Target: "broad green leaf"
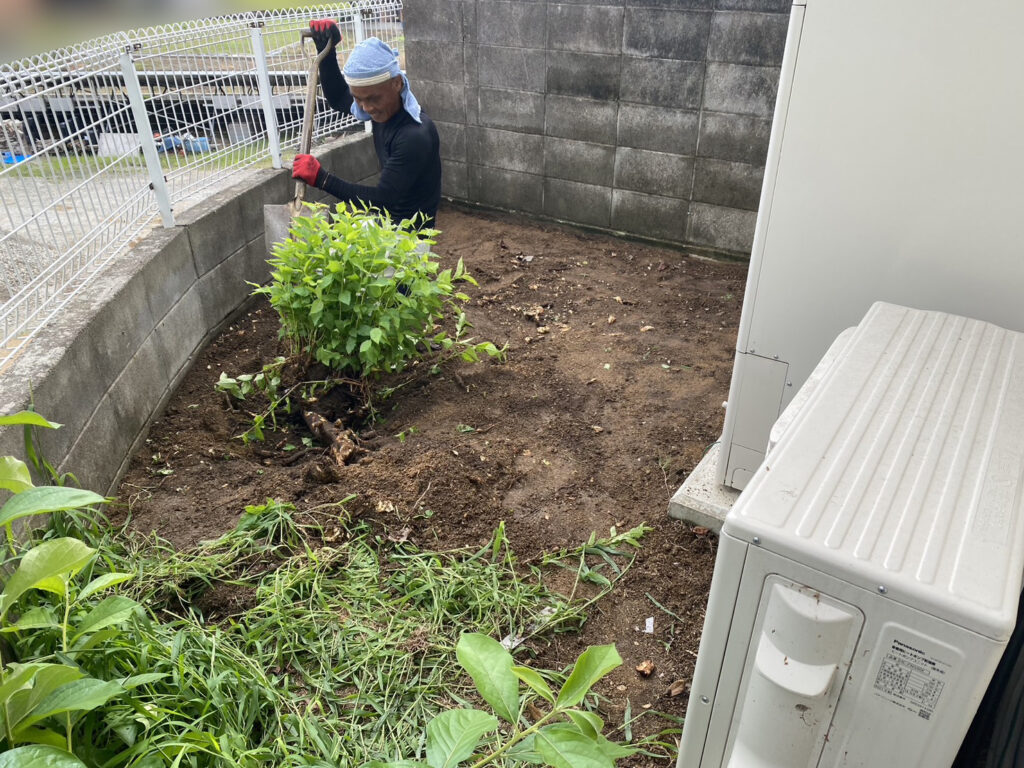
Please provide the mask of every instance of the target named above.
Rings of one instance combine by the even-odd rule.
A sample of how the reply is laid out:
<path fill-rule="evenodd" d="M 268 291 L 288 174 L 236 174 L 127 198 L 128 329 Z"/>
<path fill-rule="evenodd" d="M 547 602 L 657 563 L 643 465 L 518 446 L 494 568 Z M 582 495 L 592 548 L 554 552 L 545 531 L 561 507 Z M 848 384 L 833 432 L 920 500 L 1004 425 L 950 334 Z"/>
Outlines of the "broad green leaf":
<path fill-rule="evenodd" d="M 72 638 L 72 642 L 83 634 L 117 624 L 126 620 L 137 610 L 141 607 L 138 603 L 124 596 L 114 595 L 106 598 L 93 608 L 76 628 Z"/>
<path fill-rule="evenodd" d="M 555 696 L 550 687 L 540 674 L 535 670 L 529 667 L 521 666 L 512 666 L 511 670 L 516 677 L 525 683 L 536 693 L 549 702 L 554 703 Z"/>
<path fill-rule="evenodd" d="M 66 744 L 66 736 L 48 729 L 31 727 L 18 730 L 17 741 L 50 746 L 63 750 Z"/>
<path fill-rule="evenodd" d="M 37 426 L 47 428 L 56 429 L 61 427 L 61 424 L 49 421 L 39 414 L 31 411 L 23 411 L 17 413 L 0 416 L 0 426 L 21 425 Z"/>
<path fill-rule="evenodd" d="M 480 710 L 468 709 L 453 709 L 441 713 L 428 723 L 426 731 L 426 756 L 428 765 L 432 768 L 452 768 L 473 754 L 481 737 L 485 734 L 498 728 L 498 720 L 494 716 Z"/>
<path fill-rule="evenodd" d="M 16 494 L 34 487 L 28 467 L 24 462 L 12 456 L 0 456 L 0 488 L 8 490 Z"/>
<path fill-rule="evenodd" d="M 4 667 L 3 681 L 0 685 L 0 702 L 4 702 L 16 691 L 30 684 L 31 680 L 38 670 L 45 666 L 41 663 L 19 664 L 15 663 Z"/>
<path fill-rule="evenodd" d="M 622 660 L 613 644 L 599 646 L 593 646 L 584 651 L 577 660 L 572 671 L 559 693 L 556 703 L 556 707 L 573 707 L 580 703 L 595 683 L 611 671 L 622 664 Z"/>
<path fill-rule="evenodd" d="M 595 740 L 600 736 L 604 726 L 604 722 L 599 716 L 592 712 L 576 710 L 568 710 L 566 713 L 579 730 L 590 739 Z"/>
<path fill-rule="evenodd" d="M 79 540 L 66 537 L 47 541 L 36 546 L 23 557 L 17 569 L 7 582 L 3 593 L 0 597 L 0 619 L 4 616 L 9 609 L 23 593 L 32 588 L 42 588 L 52 591 L 55 578 L 64 578 L 78 572 L 97 552 Z M 14 500 L 26 494 L 21 494 L 12 498 Z"/>
<path fill-rule="evenodd" d="M 373 342 L 379 344 L 383 341 L 383 333 L 380 327 L 375 327 L 370 330 L 370 337 Z"/>
<path fill-rule="evenodd" d="M 602 735 L 599 735 L 596 741 L 599 747 L 605 755 L 614 761 L 620 759 L 630 756 L 637 753 L 639 749 L 619 743 L 613 742 L 609 740 Z"/>
<path fill-rule="evenodd" d="M 51 486 L 41 486 L 26 490 L 11 497 L 0 509 L 0 525 L 5 525 L 17 519 L 28 516 L 78 508 L 106 502 L 105 498 L 87 490 L 67 487 Z"/>
<path fill-rule="evenodd" d="M 111 572 L 100 576 L 93 580 L 80 591 L 76 599 L 81 601 L 96 593 L 125 582 L 133 578 L 135 574 L 115 572 Z"/>
<path fill-rule="evenodd" d="M 536 735 L 536 749 L 548 764 L 556 768 L 614 768 L 614 763 L 593 740 L 582 734 L 574 727 L 568 724 L 557 724 L 542 728 Z"/>
<path fill-rule="evenodd" d="M 168 673 L 145 673 L 128 677 L 120 681 L 120 685 L 127 691 L 136 687 L 160 680 L 168 676 Z"/>
<path fill-rule="evenodd" d="M 510 653 L 498 642 L 486 635 L 478 633 L 466 633 L 460 636 L 456 648 L 456 655 L 459 662 L 470 675 L 477 689 L 485 700 L 499 716 L 512 724 L 518 720 L 519 704 L 519 688 L 518 679 L 513 670 L 513 659 Z"/>
<path fill-rule="evenodd" d="M 20 747 L 0 753 L 0 768 L 86 768 L 85 764 L 72 754 L 52 746 L 36 745 Z"/>
<path fill-rule="evenodd" d="M 102 681 L 92 678 L 82 678 L 65 684 L 55 690 L 39 703 L 31 714 L 22 721 L 21 727 L 27 727 L 49 716 L 72 711 L 89 711 L 101 706 L 111 699 L 123 693 L 123 689 L 115 682 Z"/>
<path fill-rule="evenodd" d="M 76 682 L 84 676 L 78 668 L 62 664 L 43 664 L 38 668 L 32 678 L 32 687 L 22 688 L 11 695 L 5 704 L 8 727 L 13 731 L 33 724 L 38 718 L 32 719 L 40 704 L 65 685 Z"/>
<path fill-rule="evenodd" d="M 511 761 L 540 765 L 545 765 L 544 760 L 536 750 L 536 733 L 530 735 L 510 748 L 506 754 Z"/>
<path fill-rule="evenodd" d="M 426 768 L 427 763 L 417 761 L 401 760 L 403 761 L 391 762 L 383 762 L 375 761 L 365 764 L 362 768 Z"/>
<path fill-rule="evenodd" d="M 18 621 L 9 627 L 5 627 L 0 631 L 4 632 L 21 631 L 32 629 L 49 628 L 55 628 L 60 626 L 54 614 L 50 609 L 43 607 L 36 607 L 27 611 L 20 617 Z"/>

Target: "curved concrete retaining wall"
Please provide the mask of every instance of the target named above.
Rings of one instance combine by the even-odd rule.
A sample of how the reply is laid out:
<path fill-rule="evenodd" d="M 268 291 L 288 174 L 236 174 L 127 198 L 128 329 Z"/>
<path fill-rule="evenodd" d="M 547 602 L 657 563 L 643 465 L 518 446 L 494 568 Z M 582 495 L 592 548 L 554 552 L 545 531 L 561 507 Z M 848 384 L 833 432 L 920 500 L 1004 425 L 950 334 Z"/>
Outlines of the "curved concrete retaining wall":
<path fill-rule="evenodd" d="M 83 486 L 104 494 L 112 491 L 149 426 L 207 342 L 247 302 L 252 290 L 248 283 L 268 280 L 263 230 L 263 204 L 287 202 L 295 187 L 286 170 L 261 170 L 198 205 L 178 218 L 176 227 L 154 230 L 105 267 L 61 314 L 0 371 L 0 414 L 25 409 L 33 400 L 36 411 L 64 425 L 60 430 L 38 430 L 39 446 L 47 460 L 61 471 L 73 471 Z M 341 138 L 317 151 L 323 164 L 350 180 L 372 183 L 378 164 L 368 135 Z M 0 455 L 25 455 L 21 429 L 0 430 Z"/>

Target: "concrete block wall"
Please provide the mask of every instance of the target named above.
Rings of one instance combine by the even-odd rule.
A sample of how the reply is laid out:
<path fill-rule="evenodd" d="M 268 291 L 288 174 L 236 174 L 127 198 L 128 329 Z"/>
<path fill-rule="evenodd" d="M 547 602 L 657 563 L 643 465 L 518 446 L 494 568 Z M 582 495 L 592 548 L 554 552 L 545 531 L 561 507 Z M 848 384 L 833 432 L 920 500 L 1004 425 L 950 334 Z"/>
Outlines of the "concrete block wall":
<path fill-rule="evenodd" d="M 750 251 L 790 5 L 781 0 L 405 0 L 406 61 L 413 90 L 441 133 L 446 197 L 739 255 Z"/>
<path fill-rule="evenodd" d="M 174 228 L 157 228 L 112 262 L 81 291 L 54 322 L 39 332 L 16 357 L 0 368 L 0 413 L 13 413 L 34 404 L 35 410 L 63 426 L 60 430 L 37 430 L 42 454 L 61 471 L 73 471 L 85 487 L 103 494 L 112 491 L 148 428 L 204 346 L 251 296 L 251 283 L 269 280 L 264 238 L 263 204 L 288 202 L 295 188 L 286 170 L 261 170 L 178 216 Z M 324 164 L 356 182 L 371 183 L 379 170 L 370 137 L 362 134 L 338 140 L 315 151 Z M 21 428 L 0 429 L 0 455 L 25 456 Z"/>

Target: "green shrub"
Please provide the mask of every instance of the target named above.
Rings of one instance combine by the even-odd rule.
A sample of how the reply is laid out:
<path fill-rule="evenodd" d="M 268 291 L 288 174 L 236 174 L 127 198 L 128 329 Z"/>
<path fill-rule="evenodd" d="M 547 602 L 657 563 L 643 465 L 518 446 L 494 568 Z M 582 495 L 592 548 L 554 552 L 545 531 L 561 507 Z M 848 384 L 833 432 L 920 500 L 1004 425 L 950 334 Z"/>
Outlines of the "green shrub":
<path fill-rule="evenodd" d="M 460 261 L 454 270 L 441 270 L 433 255 L 419 246 L 432 244 L 436 230 L 416 231 L 409 220 L 396 223 L 372 210 L 342 203 L 333 210 L 313 205 L 311 215 L 296 217 L 288 239 L 277 246 L 270 262 L 273 281 L 254 292 L 267 296 L 282 320 L 281 336 L 291 341 L 295 351 L 334 370 L 362 378 L 403 369 L 410 360 L 430 354 L 432 345 L 441 351 L 456 351 L 468 360 L 477 360 L 481 354 L 500 357 L 504 352 L 490 343 L 475 343 L 463 336 L 468 325 L 461 307 L 469 297 L 455 289 L 458 282 L 475 283 Z M 455 319 L 454 337 L 439 326 L 449 316 Z"/>

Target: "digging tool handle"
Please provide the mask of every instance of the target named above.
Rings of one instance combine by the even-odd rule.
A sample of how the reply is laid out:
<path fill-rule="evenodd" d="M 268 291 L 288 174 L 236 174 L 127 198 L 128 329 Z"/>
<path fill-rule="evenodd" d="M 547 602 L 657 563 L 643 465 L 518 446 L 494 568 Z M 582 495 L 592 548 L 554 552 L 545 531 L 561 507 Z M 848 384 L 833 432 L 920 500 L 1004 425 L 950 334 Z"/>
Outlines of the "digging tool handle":
<path fill-rule="evenodd" d="M 322 61 L 334 49 L 334 41 L 330 38 L 327 44 L 321 52 L 315 57 L 309 71 L 305 108 L 298 150 L 298 154 L 309 154 L 311 146 L 316 100 L 316 91 L 318 83 L 319 67 Z M 293 208 L 297 213 L 304 198 L 306 185 L 303 181 L 296 181 Z M 312 32 L 308 28 L 301 31 L 300 36 L 303 39 L 312 37 Z"/>

